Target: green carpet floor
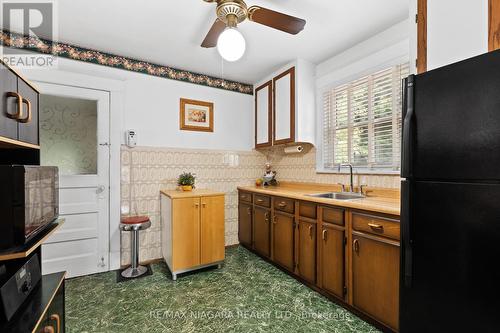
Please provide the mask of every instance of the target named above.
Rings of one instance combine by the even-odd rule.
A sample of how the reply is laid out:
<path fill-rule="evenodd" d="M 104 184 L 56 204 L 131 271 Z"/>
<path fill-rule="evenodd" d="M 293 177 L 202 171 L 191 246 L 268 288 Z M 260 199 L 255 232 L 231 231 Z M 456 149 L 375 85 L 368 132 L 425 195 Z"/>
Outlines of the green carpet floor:
<path fill-rule="evenodd" d="M 83 332 L 261 332 L 378 332 L 375 328 L 259 258 L 242 247 L 226 250 L 226 260 L 222 269 L 214 269 L 179 277 L 176 283 L 172 281 L 165 264 L 153 264 L 154 275 L 139 279 L 116 284 L 116 271 L 66 280 L 66 316 L 68 333 Z"/>

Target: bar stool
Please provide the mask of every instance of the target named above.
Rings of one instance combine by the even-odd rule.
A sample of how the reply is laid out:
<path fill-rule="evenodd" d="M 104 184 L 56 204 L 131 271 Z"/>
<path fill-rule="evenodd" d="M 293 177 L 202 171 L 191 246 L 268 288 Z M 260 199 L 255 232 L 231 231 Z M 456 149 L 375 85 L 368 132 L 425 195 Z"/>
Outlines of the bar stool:
<path fill-rule="evenodd" d="M 147 272 L 147 267 L 141 266 L 139 264 L 139 231 L 147 229 L 152 225 L 148 216 L 134 216 L 132 217 L 125 217 L 121 219 L 120 230 L 125 231 L 132 231 L 131 258 L 131 266 L 121 272 L 122 277 L 127 278 L 135 278 L 142 275 Z"/>

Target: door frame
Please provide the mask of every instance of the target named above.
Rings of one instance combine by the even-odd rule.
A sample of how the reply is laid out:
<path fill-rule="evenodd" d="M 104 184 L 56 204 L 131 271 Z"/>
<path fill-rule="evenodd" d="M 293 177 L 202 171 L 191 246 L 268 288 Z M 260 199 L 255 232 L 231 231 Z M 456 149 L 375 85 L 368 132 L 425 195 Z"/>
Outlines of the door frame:
<path fill-rule="evenodd" d="M 46 70 L 21 70 L 23 76 L 34 82 L 34 86 L 38 82 L 104 91 L 109 93 L 109 111 L 110 115 L 109 122 L 109 141 L 110 145 L 109 154 L 109 170 L 121 170 L 121 148 L 122 138 L 121 138 L 123 118 L 124 102 L 123 103 L 125 85 L 123 81 L 92 76 L 54 69 Z M 121 262 L 121 237 L 119 227 L 121 215 L 121 182 L 120 172 L 109 172 L 109 234 L 109 270 L 116 270 L 120 268 Z"/>

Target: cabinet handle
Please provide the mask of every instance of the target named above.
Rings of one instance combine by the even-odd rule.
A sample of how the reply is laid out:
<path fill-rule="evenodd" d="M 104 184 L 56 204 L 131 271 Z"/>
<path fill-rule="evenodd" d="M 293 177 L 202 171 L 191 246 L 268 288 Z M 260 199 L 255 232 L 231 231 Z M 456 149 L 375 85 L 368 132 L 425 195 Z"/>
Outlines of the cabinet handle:
<path fill-rule="evenodd" d="M 258 204 L 259 203 L 263 203 L 265 201 L 262 199 L 257 199 Z"/>
<path fill-rule="evenodd" d="M 202 203 L 202 207 L 205 208 L 206 208 L 206 203 Z"/>
<path fill-rule="evenodd" d="M 383 230 L 383 226 L 379 224 L 369 223 L 368 222 L 368 226 L 372 229 L 377 230 Z"/>
<path fill-rule="evenodd" d="M 55 320 L 56 321 L 56 325 L 57 329 L 56 332 L 59 333 L 60 333 L 60 316 L 57 314 L 52 314 L 50 317 L 51 320 Z"/>
<path fill-rule="evenodd" d="M 277 224 L 277 220 L 278 218 L 279 217 L 275 216 L 273 218 L 273 224 Z"/>
<path fill-rule="evenodd" d="M 311 239 L 313 237 L 313 233 L 312 232 L 313 227 L 311 224 L 309 227 L 309 235 Z"/>
<path fill-rule="evenodd" d="M 22 103 L 27 105 L 27 116 L 24 118 L 20 118 L 19 117 L 18 122 L 23 123 L 28 123 L 30 122 L 32 118 L 31 103 L 30 101 L 24 98 L 22 98 Z"/>
<path fill-rule="evenodd" d="M 359 243 L 358 239 L 354 239 L 353 244 L 353 248 L 356 253 L 359 253 Z"/>
<path fill-rule="evenodd" d="M 327 231 L 325 228 L 322 232 L 322 239 L 325 240 L 327 239 Z"/>
<path fill-rule="evenodd" d="M 195 203 L 194 206 L 195 208 L 199 208 L 199 204 L 197 203 Z"/>
<path fill-rule="evenodd" d="M 282 201 L 283 202 L 281 202 L 277 205 L 281 208 L 283 208 L 287 206 L 287 203 Z"/>
<path fill-rule="evenodd" d="M 42 332 L 45 333 L 53 333 L 55 332 L 53 327 L 51 326 L 46 326 L 44 327 Z"/>
<path fill-rule="evenodd" d="M 269 213 L 266 213 L 265 216 L 265 222 L 268 223 L 269 221 Z"/>
<path fill-rule="evenodd" d="M 249 207 L 248 206 L 247 211 L 248 215 L 251 215 L 251 208 Z"/>
<path fill-rule="evenodd" d="M 23 101 L 23 99 L 21 95 L 15 92 L 7 92 L 6 95 L 7 99 L 9 97 L 15 97 L 17 100 L 17 112 L 14 114 L 6 113 L 7 117 L 13 119 L 19 119 L 22 113 Z"/>
<path fill-rule="evenodd" d="M 243 199 L 246 199 L 247 198 L 246 195 L 241 195 L 242 200 Z"/>

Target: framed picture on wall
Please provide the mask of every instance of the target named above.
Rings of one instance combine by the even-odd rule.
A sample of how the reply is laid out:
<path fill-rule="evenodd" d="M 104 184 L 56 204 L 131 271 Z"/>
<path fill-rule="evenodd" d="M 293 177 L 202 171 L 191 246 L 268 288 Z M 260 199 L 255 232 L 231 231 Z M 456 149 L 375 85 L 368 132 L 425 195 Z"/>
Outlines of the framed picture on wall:
<path fill-rule="evenodd" d="M 188 99 L 181 98 L 180 103 L 180 129 L 183 130 L 196 131 L 213 132 L 213 103 L 209 102 L 199 101 Z"/>

